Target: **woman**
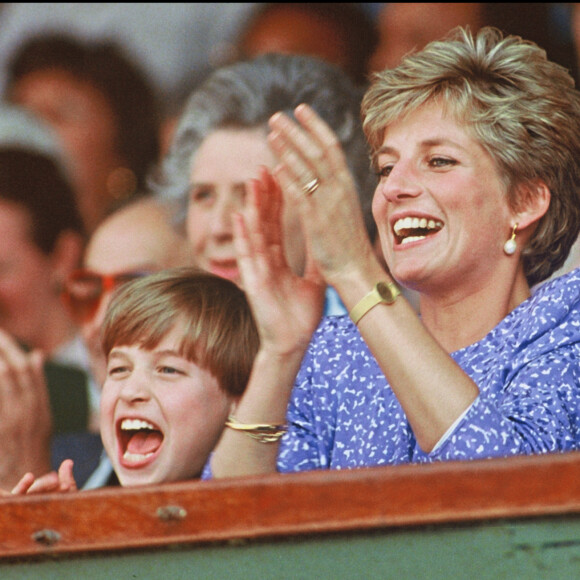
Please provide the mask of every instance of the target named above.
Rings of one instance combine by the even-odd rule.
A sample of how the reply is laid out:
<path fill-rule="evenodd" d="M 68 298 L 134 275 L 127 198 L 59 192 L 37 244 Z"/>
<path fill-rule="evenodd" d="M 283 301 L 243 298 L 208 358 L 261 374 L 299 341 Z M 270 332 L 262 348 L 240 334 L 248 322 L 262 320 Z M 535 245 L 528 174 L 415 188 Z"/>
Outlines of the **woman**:
<path fill-rule="evenodd" d="M 271 54 L 241 62 L 216 70 L 193 92 L 180 119 L 170 151 L 164 162 L 159 190 L 162 197 L 182 201 L 182 213 L 176 219 L 184 225 L 196 263 L 206 270 L 239 283 L 240 277 L 233 243 L 232 214 L 244 207 L 245 185 L 248 179 L 258 176 L 259 166 L 274 167 L 276 160 L 267 144 L 268 120 L 276 111 L 283 110 L 290 114 L 299 103 L 308 103 L 330 126 L 337 135 L 355 179 L 369 236 L 374 239 L 375 227 L 371 212 L 371 204 L 374 181 L 368 170 L 368 149 L 360 119 L 360 101 L 362 94 L 339 68 L 313 57 L 290 55 Z M 298 213 L 290 204 L 284 213 L 283 224 L 287 258 L 294 272 L 303 274 L 306 253 Z"/>
<path fill-rule="evenodd" d="M 237 220 L 237 245 L 246 288 L 260 326 L 261 346 L 249 385 L 210 463 L 215 476 L 464 459 L 578 449 L 580 440 L 580 274 L 578 270 L 544 285 L 531 296 L 530 287 L 544 280 L 563 263 L 580 227 L 580 98 L 567 71 L 548 60 L 538 46 L 485 28 L 474 38 L 464 30 L 405 59 L 399 67 L 378 73 L 363 101 L 364 126 L 379 178 L 372 209 L 391 276 L 384 272 L 365 237 L 354 188 L 338 143 L 329 128 L 306 105 L 296 108 L 297 124 L 282 113 L 272 117 L 269 141 L 280 162 L 272 176 L 265 172 L 252 186 L 252 205 Z M 291 274 L 276 250 L 280 241 L 266 219 L 279 201 L 278 181 L 288 200 L 299 205 L 310 256 L 309 274 L 300 279 Z M 306 348 L 321 313 L 311 295 L 320 295 L 321 280 L 335 287 L 351 316 L 324 319 Z M 421 319 L 398 292 L 399 284 L 419 291 Z M 246 436 L 267 424 L 276 428 L 275 442 L 265 444 Z"/>

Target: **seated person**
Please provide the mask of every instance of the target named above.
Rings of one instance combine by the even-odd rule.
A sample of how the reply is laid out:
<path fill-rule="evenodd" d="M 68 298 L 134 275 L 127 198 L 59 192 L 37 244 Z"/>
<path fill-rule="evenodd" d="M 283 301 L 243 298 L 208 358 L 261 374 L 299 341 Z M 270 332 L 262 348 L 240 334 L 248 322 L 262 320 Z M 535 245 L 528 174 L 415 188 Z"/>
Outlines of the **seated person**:
<path fill-rule="evenodd" d="M 92 372 L 100 389 L 106 377 L 106 359 L 102 349 L 100 333 L 106 310 L 114 291 L 121 285 L 131 280 L 159 270 L 188 264 L 188 248 L 185 238 L 177 233 L 171 222 L 169 210 L 150 196 L 140 196 L 114 212 L 102 221 L 89 240 L 83 257 L 83 267 L 73 271 L 65 282 L 63 297 L 79 327 L 83 340 L 88 352 Z M 74 434 L 57 435 L 53 441 L 51 466 L 56 469 L 66 457 L 74 459 L 74 476 L 79 487 L 99 487 L 106 484 L 111 470 L 106 454 L 102 453 L 102 445 L 98 433 Z"/>
<path fill-rule="evenodd" d="M 272 174 L 264 168 L 260 181 L 253 183 L 249 206 L 236 217 L 236 242 L 244 285 L 258 322 L 262 339 L 251 380 L 214 454 L 210 463 L 214 477 L 476 459 L 580 450 L 580 270 L 576 270 L 542 285 L 534 294 L 530 288 L 550 277 L 564 262 L 580 228 L 580 96 L 568 71 L 550 60 L 538 45 L 485 27 L 475 35 L 464 29 L 403 59 L 399 66 L 379 73 L 362 101 L 363 122 L 378 180 L 372 207 L 389 272 L 384 271 L 367 237 L 357 194 L 332 129 L 305 103 L 294 110 L 294 119 L 281 111 L 270 119 L 270 144 L 279 161 Z M 309 253 L 308 275 L 298 278 L 283 261 L 278 230 L 280 187 L 287 202 L 297 206 Z M 334 285 L 350 316 L 321 318 L 324 284 Z M 288 431 L 277 443 L 256 441 L 248 424 L 265 423 Z M 400 284 L 419 291 L 420 318 L 399 291 Z"/>
<path fill-rule="evenodd" d="M 103 347 L 107 357 L 107 376 L 103 386 L 101 405 L 101 437 L 120 483 L 124 486 L 142 485 L 198 478 L 209 454 L 218 441 L 227 420 L 246 386 L 259 342 L 256 326 L 243 291 L 232 282 L 197 269 L 177 268 L 156 273 L 127 283 L 113 297 L 103 325 Z M 12 493 L 76 490 L 72 473 L 72 461 L 66 460 L 57 474 L 53 472 L 36 480 L 31 473 L 26 474 Z"/>
<path fill-rule="evenodd" d="M 0 486 L 15 483 L 16 469 L 44 469 L 48 467 L 48 449 L 52 434 L 87 431 L 96 407 L 86 352 L 76 324 L 61 301 L 62 284 L 71 271 L 78 266 L 85 241 L 85 232 L 60 149 L 50 130 L 30 114 L 18 108 L 6 105 L 0 108 L 0 229 L 2 241 L 0 249 L 0 359 L 5 369 L 0 381 L 0 395 L 4 403 L 0 406 L 0 427 L 4 449 L 0 463 Z"/>
<path fill-rule="evenodd" d="M 212 72 L 192 93 L 179 120 L 169 154 L 165 157 L 158 183 L 159 196 L 179 204 L 180 213 L 175 217 L 184 228 L 192 250 L 192 258 L 198 266 L 239 283 L 241 279 L 233 242 L 232 215 L 244 206 L 246 181 L 257 176 L 261 166 L 274 167 L 276 160 L 269 147 L 267 136 L 268 119 L 278 110 L 290 111 L 303 101 L 315 109 L 337 134 L 356 184 L 369 237 L 374 241 L 376 228 L 371 212 L 371 202 L 376 180 L 369 170 L 368 151 L 360 119 L 361 91 L 340 68 L 320 59 L 301 55 L 267 54 L 248 61 L 234 63 Z M 294 271 L 300 274 L 304 272 L 306 251 L 298 212 L 293 204 L 285 204 L 283 228 L 287 257 Z M 329 285 L 326 305 L 328 314 L 345 313 L 343 305 Z"/>
<path fill-rule="evenodd" d="M 274 53 L 308 55 L 326 60 L 342 68 L 356 84 L 367 85 L 368 62 L 378 42 L 378 32 L 374 19 L 370 17 L 361 5 L 354 3 L 285 3 L 256 3 L 245 18 L 234 47 L 239 59 L 246 59 L 269 53 Z"/>
<path fill-rule="evenodd" d="M 7 69 L 6 99 L 36 114 L 53 128 L 69 161 L 70 175 L 86 230 L 91 234 L 100 221 L 123 201 L 144 191 L 148 172 L 158 163 L 159 149 L 159 113 L 157 99 L 149 78 L 118 44 L 108 40 L 88 40 L 70 35 L 46 31 L 27 38 L 11 56 Z"/>

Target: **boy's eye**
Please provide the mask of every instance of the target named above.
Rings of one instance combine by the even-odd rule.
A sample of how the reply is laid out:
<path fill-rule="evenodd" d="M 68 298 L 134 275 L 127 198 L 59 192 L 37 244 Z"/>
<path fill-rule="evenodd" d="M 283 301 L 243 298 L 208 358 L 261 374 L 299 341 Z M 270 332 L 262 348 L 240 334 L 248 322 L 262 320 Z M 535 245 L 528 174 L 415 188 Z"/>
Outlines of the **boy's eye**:
<path fill-rule="evenodd" d="M 112 375 L 116 375 L 128 372 L 128 366 L 116 365 L 115 366 L 111 366 L 108 370 L 108 374 L 112 376 Z"/>
<path fill-rule="evenodd" d="M 184 373 L 180 370 L 174 367 L 168 366 L 162 366 L 158 368 L 158 372 L 162 373 L 163 374 L 182 374 Z"/>

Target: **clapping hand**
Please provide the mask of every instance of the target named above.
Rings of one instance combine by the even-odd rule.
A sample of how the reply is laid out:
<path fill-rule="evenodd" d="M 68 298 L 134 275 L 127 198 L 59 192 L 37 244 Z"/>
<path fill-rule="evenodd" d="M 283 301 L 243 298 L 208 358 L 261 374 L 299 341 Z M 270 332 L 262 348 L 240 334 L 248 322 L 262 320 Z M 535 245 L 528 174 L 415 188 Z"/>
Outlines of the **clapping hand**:
<path fill-rule="evenodd" d="M 44 372 L 44 356 L 38 349 L 27 353 L 14 338 L 4 331 L 0 329 L 0 439 L 2 443 L 2 453 L 0 457 L 0 487 L 11 488 L 16 483 L 18 475 L 24 472 L 45 473 L 50 470 L 50 439 L 52 428 L 52 422 L 49 398 Z"/>
<path fill-rule="evenodd" d="M 375 262 L 376 258 L 365 226 L 356 187 L 338 138 L 328 125 L 307 105 L 303 104 L 295 109 L 296 122 L 284 113 L 278 113 L 271 118 L 269 143 L 280 162 L 273 171 L 284 192 L 286 200 L 296 204 L 300 212 L 304 232 L 317 268 L 327 284 L 337 287 L 343 279 L 347 279 L 367 261 Z"/>
<path fill-rule="evenodd" d="M 251 304 L 259 329 L 263 349 L 270 349 L 280 354 L 286 354 L 298 348 L 305 349 L 322 315 L 325 285 L 307 254 L 304 276 L 296 275 L 289 266 L 284 253 L 282 218 L 283 198 L 279 185 L 267 169 L 262 168 L 258 178 L 248 183 L 248 199 L 243 213 L 234 215 L 235 245 L 244 288 Z"/>

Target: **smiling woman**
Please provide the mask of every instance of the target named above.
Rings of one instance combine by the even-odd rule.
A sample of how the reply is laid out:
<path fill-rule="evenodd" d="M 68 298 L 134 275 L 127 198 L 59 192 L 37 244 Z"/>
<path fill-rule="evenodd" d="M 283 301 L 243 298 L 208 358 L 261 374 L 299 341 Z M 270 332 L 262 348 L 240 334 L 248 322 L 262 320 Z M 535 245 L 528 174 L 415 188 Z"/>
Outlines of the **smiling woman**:
<path fill-rule="evenodd" d="M 435 101 L 411 111 L 401 119 L 391 122 L 385 130 L 382 144 L 374 158 L 379 174 L 379 183 L 372 208 L 381 234 L 383 250 L 392 274 L 400 283 L 433 296 L 436 292 L 457 294 L 459 301 L 485 283 L 485 270 L 495 272 L 494 276 L 508 280 L 513 263 L 507 259 L 501 249 L 516 223 L 520 241 L 546 210 L 550 199 L 547 189 L 531 198 L 528 208 L 515 214 L 508 203 L 508 186 L 496 168 L 494 159 L 454 116 L 446 113 L 444 106 Z M 529 288 L 516 286 L 513 291 L 520 291 L 524 299 L 529 292 Z M 452 351 L 465 345 L 448 343 L 448 349 Z M 462 285 L 456 283 L 456 276 L 461 276 Z M 422 316 L 431 315 L 428 308 Z"/>
<path fill-rule="evenodd" d="M 262 340 L 251 381 L 237 408 L 236 415 L 241 422 L 288 423 L 289 431 L 279 444 L 263 445 L 234 430 L 226 430 L 210 462 L 214 476 L 469 459 L 568 451 L 580 447 L 580 271 L 547 282 L 532 295 L 529 288 L 545 280 L 563 263 L 580 228 L 580 97 L 569 74 L 534 44 L 487 27 L 474 35 L 462 29 L 376 75 L 362 102 L 363 124 L 379 179 L 372 210 L 389 270 L 385 273 L 367 239 L 356 192 L 336 136 L 325 122 L 305 103 L 294 110 L 294 119 L 282 112 L 272 116 L 268 141 L 279 162 L 272 172 L 264 171 L 253 187 L 249 205 L 237 221 L 236 240 L 244 285 L 259 324 Z M 298 207 L 309 253 L 305 277 L 298 278 L 279 257 L 279 240 L 271 223 L 281 196 Z M 321 290 L 321 279 L 337 290 L 351 316 L 323 318 L 312 295 Z M 396 285 L 419 291 L 420 319 Z M 316 193 L 306 196 L 305 185 L 316 178 Z"/>

